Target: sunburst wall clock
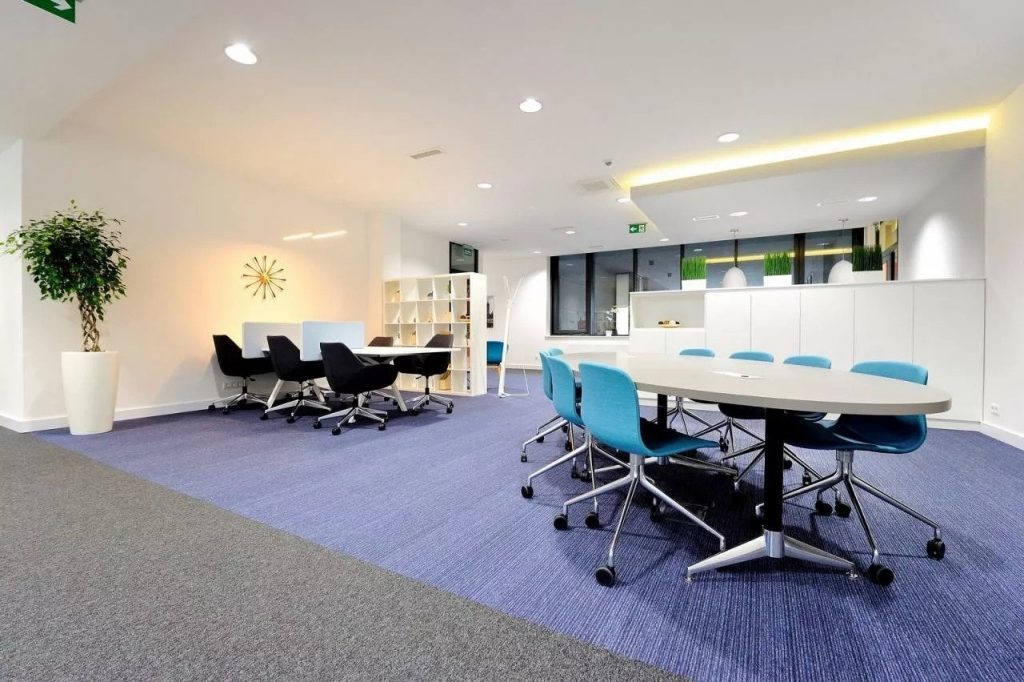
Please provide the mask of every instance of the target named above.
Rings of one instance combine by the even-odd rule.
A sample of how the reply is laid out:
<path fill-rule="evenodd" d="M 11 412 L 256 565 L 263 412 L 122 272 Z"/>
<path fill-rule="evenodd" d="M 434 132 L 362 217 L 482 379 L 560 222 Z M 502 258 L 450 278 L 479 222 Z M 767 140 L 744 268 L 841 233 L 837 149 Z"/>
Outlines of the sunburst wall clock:
<path fill-rule="evenodd" d="M 277 267 L 276 258 L 268 266 L 266 255 L 261 260 L 254 256 L 251 261 L 244 264 L 242 278 L 249 280 L 244 289 L 253 289 L 252 298 L 262 295 L 262 300 L 266 300 L 268 293 L 275 300 L 278 292 L 283 292 L 282 283 L 288 280 L 279 276 L 284 271 L 284 267 Z"/>

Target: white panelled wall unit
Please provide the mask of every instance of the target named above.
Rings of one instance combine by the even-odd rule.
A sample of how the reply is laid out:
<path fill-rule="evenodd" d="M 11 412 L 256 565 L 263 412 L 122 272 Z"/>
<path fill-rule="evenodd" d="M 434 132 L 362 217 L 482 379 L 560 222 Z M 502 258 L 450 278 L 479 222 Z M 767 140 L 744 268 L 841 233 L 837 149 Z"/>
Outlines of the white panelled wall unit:
<path fill-rule="evenodd" d="M 394 337 L 396 345 L 409 346 L 424 346 L 435 333 L 450 333 L 454 336 L 452 362 L 449 373 L 431 379 L 431 390 L 441 393 L 472 395 L 486 394 L 486 312 L 487 280 L 484 275 L 473 273 L 456 274 L 384 280 L 383 285 L 383 305 L 384 335 Z M 400 374 L 399 387 L 403 390 L 415 391 L 422 389 L 422 379 Z"/>
<path fill-rule="evenodd" d="M 853 285 L 814 285 L 772 289 L 640 292 L 631 294 L 633 327 L 630 339 L 630 353 L 675 353 L 683 348 L 707 346 L 723 357 L 736 351 L 753 349 L 771 352 L 779 362 L 791 355 L 808 354 L 828 356 L 836 369 L 847 369 L 855 363 L 870 360 L 898 360 L 918 363 L 929 369 L 929 383 L 947 390 L 953 395 L 953 409 L 935 418 L 943 422 L 982 422 L 985 328 L 985 280 L 936 280 Z M 674 328 L 658 327 L 659 321 L 677 320 L 681 326 Z"/>

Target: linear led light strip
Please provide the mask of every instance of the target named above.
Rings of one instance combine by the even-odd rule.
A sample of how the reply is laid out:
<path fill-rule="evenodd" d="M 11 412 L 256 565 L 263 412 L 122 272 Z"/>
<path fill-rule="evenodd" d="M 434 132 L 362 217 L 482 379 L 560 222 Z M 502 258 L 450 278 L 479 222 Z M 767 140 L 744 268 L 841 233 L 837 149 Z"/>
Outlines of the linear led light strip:
<path fill-rule="evenodd" d="M 632 188 L 669 181 L 770 164 L 918 140 L 986 129 L 990 120 L 990 114 L 985 114 L 928 122 L 858 134 L 827 138 L 786 147 L 778 147 L 761 151 L 680 165 L 639 175 L 627 184 Z"/>
<path fill-rule="evenodd" d="M 708 264 L 717 264 L 739 262 L 750 262 L 764 259 L 764 254 L 754 254 L 752 255 L 740 256 L 734 259 L 733 257 L 719 257 L 707 258 L 705 262 Z M 819 256 L 848 254 L 852 254 L 852 248 L 848 247 L 845 248 L 840 247 L 836 248 L 809 250 L 805 251 L 805 256 Z M 794 253 L 790 251 L 789 256 L 794 257 Z"/>

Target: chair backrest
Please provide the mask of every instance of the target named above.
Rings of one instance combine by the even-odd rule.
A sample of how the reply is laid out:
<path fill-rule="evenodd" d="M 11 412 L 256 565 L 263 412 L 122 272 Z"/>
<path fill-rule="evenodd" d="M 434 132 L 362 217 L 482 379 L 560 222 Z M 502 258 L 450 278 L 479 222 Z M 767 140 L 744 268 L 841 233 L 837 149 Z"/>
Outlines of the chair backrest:
<path fill-rule="evenodd" d="M 343 388 L 351 378 L 368 367 L 351 350 L 347 345 L 341 342 L 321 342 L 320 346 L 324 367 L 325 377 L 333 390 L 344 392 Z"/>
<path fill-rule="evenodd" d="M 447 353 L 435 353 L 425 354 L 421 356 L 422 360 L 420 370 L 424 376 L 432 376 L 443 374 L 448 368 L 451 363 L 451 352 Z M 428 348 L 453 348 L 454 338 L 451 333 L 443 332 L 434 335 L 424 346 Z"/>
<path fill-rule="evenodd" d="M 243 358 L 242 350 L 228 335 L 213 335 L 213 341 L 218 363 L 222 373 L 226 376 L 241 376 L 245 373 L 243 368 L 241 367 Z"/>
<path fill-rule="evenodd" d="M 680 356 L 715 357 L 715 353 L 712 349 L 700 347 L 693 348 L 685 348 L 678 352 Z"/>
<path fill-rule="evenodd" d="M 376 336 L 368 343 L 368 347 L 390 347 L 394 345 L 394 338 L 391 336 Z"/>
<path fill-rule="evenodd" d="M 774 362 L 774 356 L 770 353 L 763 351 L 739 351 L 731 354 L 730 359 L 764 362 Z"/>
<path fill-rule="evenodd" d="M 486 365 L 500 365 L 502 361 L 504 349 L 504 345 L 503 341 L 489 340 L 487 342 L 487 352 Z"/>
<path fill-rule="evenodd" d="M 597 363 L 581 362 L 580 367 L 582 390 L 582 419 L 587 429 L 595 439 L 609 446 L 632 453 L 645 453 L 646 448 L 641 437 L 639 402 L 635 384 L 630 376 L 619 368 Z"/>
<path fill-rule="evenodd" d="M 269 335 L 267 338 L 270 355 L 275 372 L 280 379 L 287 380 L 302 365 L 300 349 L 286 336 L 280 335 Z"/>
<path fill-rule="evenodd" d="M 832 364 L 830 359 L 823 356 L 809 355 L 797 355 L 786 358 L 782 364 L 797 365 L 825 369 L 831 369 Z"/>
<path fill-rule="evenodd" d="M 927 422 L 924 415 L 882 416 L 841 415 L 837 421 L 836 427 L 851 426 L 857 432 L 868 432 L 872 434 L 872 441 L 878 445 L 886 446 L 897 452 L 910 452 L 920 447 L 925 441 L 927 434 Z M 928 371 L 925 367 L 911 363 L 895 361 L 868 361 L 855 364 L 849 371 L 926 385 L 928 380 Z"/>
<path fill-rule="evenodd" d="M 574 424 L 582 426 L 582 421 L 576 400 L 576 381 L 574 373 L 568 362 L 557 356 L 548 356 L 547 361 L 551 375 L 552 391 L 552 399 L 557 413 L 564 419 Z"/>
<path fill-rule="evenodd" d="M 550 372 L 550 368 L 547 362 L 548 358 L 563 355 L 563 350 L 556 348 L 539 351 L 542 373 L 542 383 L 545 396 L 550 400 L 553 400 L 552 385 L 552 381 Z"/>

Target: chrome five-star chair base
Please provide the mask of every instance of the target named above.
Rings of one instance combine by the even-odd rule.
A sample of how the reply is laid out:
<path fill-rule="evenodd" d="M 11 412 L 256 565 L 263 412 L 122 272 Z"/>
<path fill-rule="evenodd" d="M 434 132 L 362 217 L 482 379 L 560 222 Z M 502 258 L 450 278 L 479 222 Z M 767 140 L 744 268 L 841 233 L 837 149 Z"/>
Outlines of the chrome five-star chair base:
<path fill-rule="evenodd" d="M 853 578 L 856 574 L 853 562 L 784 535 L 782 531 L 770 531 L 765 529 L 762 536 L 749 541 L 689 566 L 686 573 L 687 582 L 692 580 L 693 576 L 704 571 L 723 568 L 760 558 L 795 558 L 819 565 L 846 570 Z"/>

